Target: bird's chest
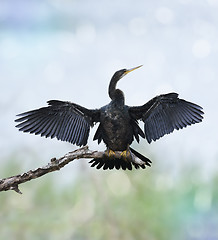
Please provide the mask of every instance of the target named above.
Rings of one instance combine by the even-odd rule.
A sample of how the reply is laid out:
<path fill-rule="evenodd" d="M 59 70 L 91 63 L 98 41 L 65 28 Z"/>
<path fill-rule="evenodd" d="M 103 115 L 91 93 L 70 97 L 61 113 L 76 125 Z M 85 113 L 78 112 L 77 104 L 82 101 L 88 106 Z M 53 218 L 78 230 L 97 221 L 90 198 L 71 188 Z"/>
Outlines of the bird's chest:
<path fill-rule="evenodd" d="M 102 112 L 101 117 L 101 123 L 103 134 L 103 139 L 104 141 L 110 148 L 115 150 L 116 148 L 122 150 L 123 147 L 125 149 L 128 144 L 130 144 L 130 143 L 132 136 L 132 128 L 130 122 L 130 117 L 128 113 L 128 110 L 124 108 L 112 108 L 108 107 Z"/>
<path fill-rule="evenodd" d="M 129 124 L 129 117 L 127 111 L 123 108 L 119 108 L 115 109 L 108 107 L 101 115 L 101 122 L 106 130 L 112 131 L 115 132 L 120 128 L 122 129 L 120 130 L 124 129 L 125 126 Z"/>

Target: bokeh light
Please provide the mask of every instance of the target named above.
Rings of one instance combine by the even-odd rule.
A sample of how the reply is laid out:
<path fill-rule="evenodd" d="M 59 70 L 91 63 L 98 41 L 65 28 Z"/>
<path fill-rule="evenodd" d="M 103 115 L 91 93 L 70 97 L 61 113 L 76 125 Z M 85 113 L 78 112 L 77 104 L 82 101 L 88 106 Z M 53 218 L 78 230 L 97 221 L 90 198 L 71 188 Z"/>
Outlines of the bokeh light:
<path fill-rule="evenodd" d="M 165 24 L 169 24 L 173 21 L 174 15 L 172 10 L 166 7 L 161 7 L 157 9 L 155 13 L 156 18 L 160 23 Z"/>
<path fill-rule="evenodd" d="M 198 58 L 202 58 L 206 57 L 210 54 L 211 50 L 211 46 L 209 42 L 207 40 L 201 39 L 199 40 L 197 40 L 193 45 L 192 51 L 193 51 L 194 56 Z"/>

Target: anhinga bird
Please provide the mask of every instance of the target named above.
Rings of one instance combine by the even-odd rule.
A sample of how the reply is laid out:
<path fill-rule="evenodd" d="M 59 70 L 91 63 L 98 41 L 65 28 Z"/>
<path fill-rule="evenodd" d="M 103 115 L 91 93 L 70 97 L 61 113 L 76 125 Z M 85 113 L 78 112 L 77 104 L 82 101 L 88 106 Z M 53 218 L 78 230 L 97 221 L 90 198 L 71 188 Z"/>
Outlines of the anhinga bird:
<path fill-rule="evenodd" d="M 55 137 L 59 140 L 66 141 L 79 146 L 86 145 L 90 129 L 94 123 L 100 123 L 94 136 L 94 140 L 98 140 L 98 144 L 103 140 L 107 148 L 105 155 L 102 159 L 95 159 L 91 160 L 92 166 L 105 169 L 119 168 L 132 170 L 132 165 L 136 168 L 145 168 L 145 165 L 150 166 L 151 161 L 130 147 L 129 147 L 135 138 L 139 143 L 139 137 L 146 138 L 148 142 L 155 141 L 161 137 L 172 132 L 176 129 L 178 130 L 189 125 L 201 122 L 203 118 L 203 112 L 201 107 L 193 103 L 178 98 L 178 93 L 172 93 L 156 96 L 148 102 L 141 106 L 134 106 L 132 107 L 125 105 L 124 93 L 116 87 L 118 81 L 127 74 L 141 66 L 129 69 L 123 69 L 114 73 L 109 85 L 109 94 L 111 101 L 108 105 L 104 106 L 99 109 L 90 110 L 74 103 L 64 101 L 54 100 L 48 101 L 48 106 L 20 114 L 16 122 L 20 122 L 17 126 L 20 131 L 38 134 L 42 136 L 54 138 Z M 138 126 L 138 120 L 144 121 L 144 131 Z M 116 150 L 122 152 L 119 157 L 115 154 Z"/>

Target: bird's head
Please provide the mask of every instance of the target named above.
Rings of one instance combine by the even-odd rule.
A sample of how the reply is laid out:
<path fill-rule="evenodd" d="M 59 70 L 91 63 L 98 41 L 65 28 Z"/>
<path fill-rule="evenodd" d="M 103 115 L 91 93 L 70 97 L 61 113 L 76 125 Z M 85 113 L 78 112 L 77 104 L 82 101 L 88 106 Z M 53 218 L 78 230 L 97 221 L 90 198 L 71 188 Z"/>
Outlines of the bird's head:
<path fill-rule="evenodd" d="M 118 81 L 126 75 L 134 70 L 135 70 L 143 66 L 141 65 L 133 68 L 127 69 L 122 69 L 114 73 L 116 74 L 112 75 L 114 76 L 112 77 Z"/>
<path fill-rule="evenodd" d="M 117 89 L 116 90 L 116 85 L 118 81 L 126 75 L 134 70 L 135 70 L 141 67 L 142 65 L 129 69 L 122 69 L 114 73 L 114 74 L 110 82 L 109 87 L 109 95 L 112 100 L 120 98 L 118 99 L 124 99 L 124 95 L 121 90 Z"/>

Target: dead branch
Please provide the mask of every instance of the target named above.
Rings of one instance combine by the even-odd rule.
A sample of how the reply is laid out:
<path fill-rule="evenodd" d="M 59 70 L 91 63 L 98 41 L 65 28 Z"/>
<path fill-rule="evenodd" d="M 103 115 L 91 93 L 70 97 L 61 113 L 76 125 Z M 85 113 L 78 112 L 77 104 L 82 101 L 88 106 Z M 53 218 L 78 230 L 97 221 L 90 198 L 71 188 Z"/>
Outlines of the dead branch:
<path fill-rule="evenodd" d="M 87 158 L 102 158 L 105 153 L 103 152 L 93 151 L 89 150 L 87 146 L 86 146 L 71 152 L 67 153 L 67 154 L 60 158 L 59 159 L 53 158 L 51 160 L 46 166 L 32 170 L 22 174 L 2 179 L 0 179 L 0 191 L 14 190 L 18 193 L 22 194 L 23 193 L 19 190 L 18 185 L 26 182 L 40 177 L 48 173 L 59 170 L 69 163 L 70 162 L 76 159 Z"/>

